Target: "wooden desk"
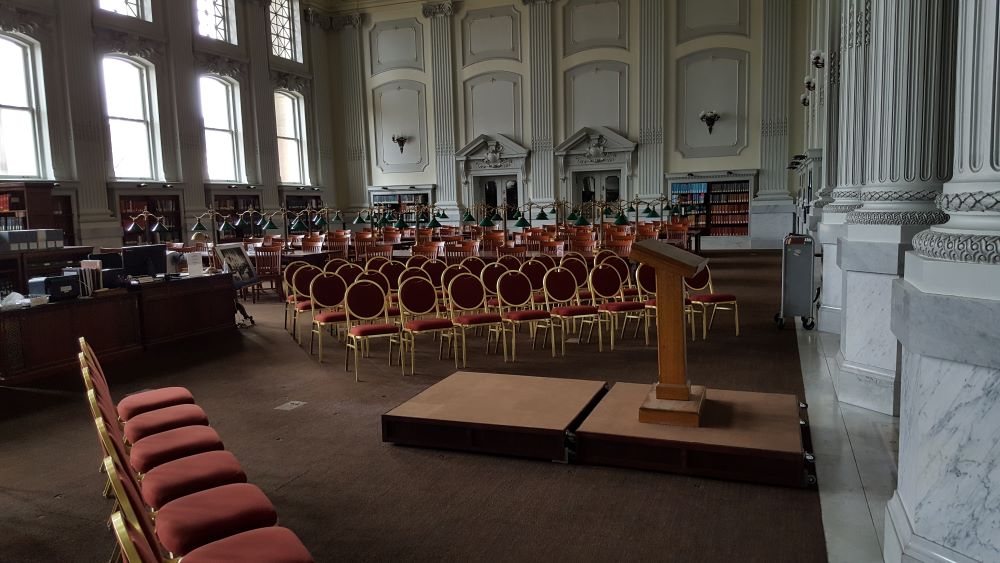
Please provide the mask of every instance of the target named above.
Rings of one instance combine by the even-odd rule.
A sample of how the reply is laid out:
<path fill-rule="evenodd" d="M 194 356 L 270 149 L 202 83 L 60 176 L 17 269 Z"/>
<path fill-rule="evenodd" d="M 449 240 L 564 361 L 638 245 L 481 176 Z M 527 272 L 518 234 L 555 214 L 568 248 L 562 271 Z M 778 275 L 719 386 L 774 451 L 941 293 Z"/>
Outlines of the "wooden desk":
<path fill-rule="evenodd" d="M 0 385 L 20 385 L 30 381 L 53 376 L 70 377 L 77 373 L 78 337 L 85 336 L 102 360 L 112 361 L 124 357 L 137 355 L 146 349 L 196 336 L 235 330 L 235 292 L 230 274 L 219 274 L 143 285 L 139 290 L 96 298 L 83 298 L 22 309 L 2 311 L 0 318 Z"/>
<path fill-rule="evenodd" d="M 0 252 L 0 277 L 9 280 L 13 291 L 23 294 L 27 294 L 27 279 L 34 277 L 61 274 L 63 267 L 79 266 L 79 262 L 94 250 L 91 246 L 75 246 L 68 247 L 33 250 L 10 251 Z"/>

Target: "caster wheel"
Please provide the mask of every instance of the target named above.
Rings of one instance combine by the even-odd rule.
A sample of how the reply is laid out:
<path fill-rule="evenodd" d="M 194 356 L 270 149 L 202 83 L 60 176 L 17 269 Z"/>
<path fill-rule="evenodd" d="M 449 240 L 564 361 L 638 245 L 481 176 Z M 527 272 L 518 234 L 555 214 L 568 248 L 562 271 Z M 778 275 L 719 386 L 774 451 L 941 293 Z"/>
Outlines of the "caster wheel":
<path fill-rule="evenodd" d="M 780 312 L 774 314 L 773 320 L 776 324 L 777 323 L 783 318 Z"/>
<path fill-rule="evenodd" d="M 810 453 L 806 453 L 804 456 L 805 461 L 809 463 L 814 463 L 815 461 L 815 457 L 814 455 Z"/>
<path fill-rule="evenodd" d="M 777 328 L 779 329 L 783 329 L 785 325 L 785 319 L 780 317 L 775 320 Z"/>
<path fill-rule="evenodd" d="M 817 483 L 817 479 L 815 475 L 808 475 L 806 479 L 807 484 L 810 485 L 814 485 Z"/>
<path fill-rule="evenodd" d="M 815 327 L 815 321 L 812 317 L 808 317 L 803 319 L 803 328 L 806 330 L 813 330 Z"/>

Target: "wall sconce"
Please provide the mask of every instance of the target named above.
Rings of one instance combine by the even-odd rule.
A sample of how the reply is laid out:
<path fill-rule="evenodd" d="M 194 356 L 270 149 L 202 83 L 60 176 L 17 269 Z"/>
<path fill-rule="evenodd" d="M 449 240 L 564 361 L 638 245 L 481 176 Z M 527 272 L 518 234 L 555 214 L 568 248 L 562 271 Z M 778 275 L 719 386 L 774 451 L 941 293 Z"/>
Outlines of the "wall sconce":
<path fill-rule="evenodd" d="M 405 136 L 401 135 L 393 135 L 391 140 L 399 146 L 400 153 L 403 153 L 405 145 L 409 139 Z"/>
<path fill-rule="evenodd" d="M 810 103 L 810 102 L 808 94 L 802 94 L 800 97 L 800 103 L 805 107 L 809 107 Z"/>
<path fill-rule="evenodd" d="M 699 119 L 706 124 L 709 134 L 712 134 L 715 123 L 720 119 L 721 119 L 721 115 L 714 111 L 702 111 L 699 115 Z"/>
<path fill-rule="evenodd" d="M 815 90 L 816 84 L 815 86 L 815 81 L 808 75 L 803 78 L 803 83 L 807 91 L 811 92 Z"/>
<path fill-rule="evenodd" d="M 819 50 L 813 50 L 810 54 L 811 63 L 815 68 L 820 69 L 825 68 L 825 60 L 823 52 Z"/>

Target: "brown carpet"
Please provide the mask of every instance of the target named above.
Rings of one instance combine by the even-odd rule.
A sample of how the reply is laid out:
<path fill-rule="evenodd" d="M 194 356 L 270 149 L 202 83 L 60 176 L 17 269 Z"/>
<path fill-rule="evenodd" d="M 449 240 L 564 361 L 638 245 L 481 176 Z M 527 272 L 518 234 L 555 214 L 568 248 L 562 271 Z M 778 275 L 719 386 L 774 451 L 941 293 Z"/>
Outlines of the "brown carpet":
<path fill-rule="evenodd" d="M 295 530 L 319 561 L 350 560 L 781 561 L 825 561 L 826 553 L 817 492 L 620 469 L 558 464 L 453 452 L 397 447 L 380 442 L 380 415 L 454 371 L 453 364 L 436 360 L 437 345 L 428 338 L 418 352 L 418 374 L 405 378 L 387 365 L 384 344 L 373 347 L 373 358 L 363 363 L 361 384 L 344 371 L 342 349 L 320 366 L 291 340 L 282 328 L 281 305 L 274 300 L 248 306 L 258 325 L 225 342 L 205 342 L 145 355 L 137 365 L 109 369 L 117 394 L 169 384 L 189 387 L 254 483 L 261 487 L 276 505 L 282 524 Z M 105 561 L 114 543 L 105 525 L 111 503 L 100 496 L 103 477 L 96 472 L 100 460 L 95 433 L 75 380 L 38 389 L 0 389 L 0 561 Z M 742 334 L 734 336 L 731 315 L 721 312 L 708 341 L 688 345 L 691 380 L 716 388 L 804 394 L 794 331 L 776 331 L 771 319 L 777 309 L 780 257 L 776 254 L 746 253 L 713 256 L 711 262 L 717 291 L 735 292 L 740 298 Z M 470 370 L 648 383 L 655 379 L 655 348 L 642 346 L 641 335 L 612 353 L 597 354 L 596 346 L 569 344 L 567 357 L 552 360 L 547 353 L 521 346 L 522 360 L 513 365 L 483 354 L 483 339 L 470 337 Z M 307 402 L 291 412 L 274 409 L 290 399 Z"/>

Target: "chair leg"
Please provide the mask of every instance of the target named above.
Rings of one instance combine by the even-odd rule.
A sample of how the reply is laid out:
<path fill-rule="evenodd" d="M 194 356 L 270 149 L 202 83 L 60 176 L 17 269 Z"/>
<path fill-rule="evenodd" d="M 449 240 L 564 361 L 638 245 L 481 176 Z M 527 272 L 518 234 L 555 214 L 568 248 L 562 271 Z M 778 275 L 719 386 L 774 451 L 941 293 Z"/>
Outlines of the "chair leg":
<path fill-rule="evenodd" d="M 740 332 L 739 331 L 739 322 L 738 303 L 733 302 L 734 319 L 736 336 L 739 336 Z"/>
<path fill-rule="evenodd" d="M 355 374 L 356 382 L 359 382 L 359 347 L 365 342 L 355 339 L 354 355 L 354 370 Z"/>
<path fill-rule="evenodd" d="M 315 332 L 314 330 L 314 335 L 318 335 L 318 361 L 321 365 L 322 362 L 323 352 L 322 340 L 323 342 L 322 331 L 323 327 L 319 326 Z M 312 339 L 311 337 L 310 348 L 310 354 L 312 349 Z"/>

